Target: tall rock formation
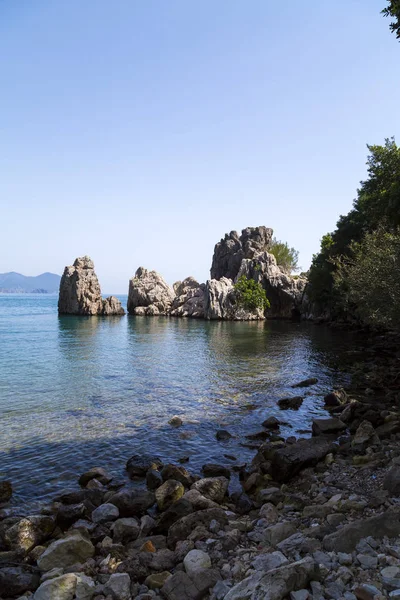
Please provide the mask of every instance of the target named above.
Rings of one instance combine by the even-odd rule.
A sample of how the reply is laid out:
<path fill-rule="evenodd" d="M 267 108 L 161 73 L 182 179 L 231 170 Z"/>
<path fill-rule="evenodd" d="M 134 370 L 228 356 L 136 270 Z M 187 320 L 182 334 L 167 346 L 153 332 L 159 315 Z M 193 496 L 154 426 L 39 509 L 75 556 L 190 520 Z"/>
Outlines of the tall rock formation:
<path fill-rule="evenodd" d="M 262 309 L 257 308 L 251 311 L 237 305 L 236 294 L 233 281 L 225 277 L 218 280 L 214 279 L 208 280 L 205 287 L 204 302 L 204 317 L 209 320 L 260 320 L 265 318 Z"/>
<path fill-rule="evenodd" d="M 202 318 L 204 317 L 204 294 L 205 284 L 200 284 L 192 277 L 188 277 L 182 282 L 176 282 L 173 287 L 174 288 L 175 296 L 171 308 L 171 316 L 183 317 Z"/>
<path fill-rule="evenodd" d="M 218 318 L 209 315 L 219 312 L 208 309 L 216 302 L 212 290 L 219 288 L 212 282 L 216 280 L 220 281 L 225 277 L 233 283 L 242 275 L 260 282 L 266 293 L 271 305 L 266 314 L 269 318 L 291 318 L 300 316 L 306 312 L 306 301 L 305 291 L 307 280 L 286 274 L 277 264 L 274 256 L 268 252 L 271 246 L 273 230 L 263 226 L 243 229 L 241 235 L 234 231 L 226 235 L 215 247 L 211 270 L 211 282 L 207 282 L 205 305 L 206 309 L 206 318 Z M 222 309 L 220 318 L 228 318 Z"/>
<path fill-rule="evenodd" d="M 116 297 L 112 296 L 102 300 L 101 291 L 97 276 L 94 270 L 94 263 L 87 255 L 76 259 L 73 266 L 66 266 L 60 284 L 58 307 L 59 314 L 64 314 L 88 316 L 93 315 L 124 315 L 125 313 L 120 302 Z"/>
<path fill-rule="evenodd" d="M 136 272 L 134 277 L 129 281 L 129 289 L 127 309 L 129 314 L 134 315 L 166 315 L 170 313 L 171 308 L 175 295 L 174 291 L 156 271 L 149 271 L 143 267 L 139 267 Z"/>

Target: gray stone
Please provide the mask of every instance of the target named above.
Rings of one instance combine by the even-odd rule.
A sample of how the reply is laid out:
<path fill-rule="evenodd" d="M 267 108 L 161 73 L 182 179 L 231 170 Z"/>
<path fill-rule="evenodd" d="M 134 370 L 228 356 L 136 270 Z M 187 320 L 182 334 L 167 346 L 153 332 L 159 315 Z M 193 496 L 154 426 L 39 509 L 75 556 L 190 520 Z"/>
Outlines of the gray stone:
<path fill-rule="evenodd" d="M 55 527 L 55 522 L 52 517 L 43 515 L 34 515 L 21 519 L 6 531 L 4 537 L 6 543 L 8 547 L 14 550 L 18 550 L 28 552 L 38 545 L 47 540 L 53 532 Z"/>
<path fill-rule="evenodd" d="M 283 482 L 287 481 L 300 472 L 303 468 L 314 466 L 330 452 L 335 452 L 336 448 L 332 440 L 329 436 L 322 436 L 313 438 L 300 440 L 295 444 L 278 449 L 271 453 L 271 475 L 278 481 Z"/>
<path fill-rule="evenodd" d="M 368 555 L 361 554 L 357 554 L 357 558 L 362 567 L 366 569 L 371 569 L 376 568 L 378 564 L 378 560 L 376 557 Z"/>
<path fill-rule="evenodd" d="M 183 562 L 187 574 L 191 577 L 200 570 L 211 568 L 211 561 L 210 557 L 207 553 L 200 550 L 192 549 L 185 557 Z"/>
<path fill-rule="evenodd" d="M 113 573 L 110 577 L 104 587 L 105 594 L 110 594 L 114 600 L 130 600 L 131 596 L 130 591 L 131 581 L 129 575 L 126 573 Z"/>
<path fill-rule="evenodd" d="M 389 492 L 393 496 L 400 497 L 400 466 L 395 465 L 388 471 L 384 479 L 383 484 L 383 488 Z"/>
<path fill-rule="evenodd" d="M 78 531 L 74 531 L 73 533 L 61 539 L 55 541 L 51 543 L 39 558 L 37 562 L 41 571 L 48 571 L 54 568 L 60 567 L 64 568 L 85 561 L 94 555 L 95 550 L 93 545 L 90 540 L 85 537 Z"/>
<path fill-rule="evenodd" d="M 101 484 L 105 485 L 111 482 L 113 478 L 104 468 L 100 467 L 95 467 L 82 474 L 79 479 L 79 486 L 86 487 L 89 482 L 94 479 L 98 480 Z"/>
<path fill-rule="evenodd" d="M 106 503 L 101 505 L 93 511 L 91 517 L 94 522 L 99 523 L 105 523 L 109 521 L 115 521 L 119 516 L 119 510 L 114 504 Z"/>
<path fill-rule="evenodd" d="M 75 600 L 91 600 L 96 592 L 96 585 L 92 578 L 89 577 L 82 573 L 76 573 L 77 580 L 75 594 Z"/>
<path fill-rule="evenodd" d="M 221 504 L 223 501 L 229 485 L 229 480 L 224 477 L 207 477 L 209 478 L 202 479 L 194 483 L 191 488 L 197 490 L 202 495 L 216 503 Z"/>
<path fill-rule="evenodd" d="M 192 580 L 185 572 L 178 571 L 171 576 L 171 577 L 167 579 L 161 590 L 163 596 L 168 600 L 198 600 L 198 590 Z"/>
<path fill-rule="evenodd" d="M 400 513 L 398 509 L 389 509 L 381 514 L 362 520 L 355 521 L 346 525 L 341 529 L 325 537 L 323 541 L 324 548 L 329 551 L 351 553 L 361 539 L 370 536 L 380 540 L 385 536 L 391 538 L 400 535 Z"/>
<path fill-rule="evenodd" d="M 127 543 L 136 540 L 139 534 L 140 528 L 136 519 L 134 518 L 123 518 L 116 520 L 112 527 L 113 535 L 113 539 L 115 543 Z"/>
<path fill-rule="evenodd" d="M 39 584 L 40 575 L 28 567 L 20 566 L 0 566 L 0 598 L 14 597 L 27 591 L 32 591 L 36 590 Z"/>
<path fill-rule="evenodd" d="M 296 532 L 296 527 L 292 523 L 288 522 L 281 522 L 283 523 L 278 523 L 269 527 L 265 531 L 265 539 L 272 545 L 270 546 L 275 546 L 284 540 L 285 540 L 291 536 Z M 280 548 L 281 552 L 283 550 Z"/>
<path fill-rule="evenodd" d="M 108 502 L 115 505 L 119 510 L 121 517 L 131 517 L 145 513 L 155 502 L 155 497 L 153 493 L 149 491 L 143 491 L 136 489 L 130 490 L 122 490 L 111 496 L 108 500 Z"/>
<path fill-rule="evenodd" d="M 309 593 L 307 590 L 303 589 L 304 590 L 300 590 L 293 592 L 290 593 L 290 600 L 308 600 L 310 597 Z"/>
<path fill-rule="evenodd" d="M 48 580 L 42 583 L 35 593 L 34 600 L 73 600 L 77 585 L 77 578 L 75 574 L 71 573 L 54 578 Z"/>
<path fill-rule="evenodd" d="M 163 467 L 163 463 L 158 457 L 145 454 L 140 455 L 134 455 L 128 460 L 126 465 L 126 469 L 128 473 L 131 478 L 138 478 L 145 477 L 147 472 L 151 469 L 158 470 Z"/>
<path fill-rule="evenodd" d="M 173 301 L 175 297 L 174 291 L 165 281 L 160 274 L 154 271 L 149 271 L 143 267 L 139 267 L 136 272 L 134 277 L 130 280 L 129 285 L 128 304 L 127 306 L 129 314 L 161 315 L 165 315 L 170 313 Z"/>
<path fill-rule="evenodd" d="M 193 530 L 200 525 L 208 528 L 212 520 L 215 520 L 224 525 L 228 522 L 228 518 L 223 510 L 219 508 L 209 508 L 211 509 L 201 510 L 183 517 L 174 523 L 170 528 L 168 534 L 168 545 L 171 547 L 175 545 L 177 541 L 183 540 L 187 539 Z"/>
<path fill-rule="evenodd" d="M 342 421 L 337 418 L 327 418 L 325 419 L 314 419 L 312 425 L 312 431 L 314 436 L 324 435 L 329 434 L 337 433 L 342 431 L 346 429 L 346 425 Z"/>
<path fill-rule="evenodd" d="M 181 482 L 171 479 L 162 484 L 161 486 L 156 489 L 155 494 L 156 499 L 158 507 L 160 511 L 164 511 L 180 499 L 185 494 L 185 489 Z"/>
<path fill-rule="evenodd" d="M 278 568 L 288 563 L 288 559 L 279 551 L 274 551 L 276 552 L 262 554 L 258 555 L 252 562 L 251 565 L 256 571 L 260 571 L 267 572 L 274 569 Z"/>
<path fill-rule="evenodd" d="M 264 319 L 263 309 L 259 308 L 252 310 L 246 310 L 245 308 L 238 306 L 236 293 L 233 281 L 224 277 L 219 280 L 213 279 L 206 281 L 204 296 L 204 317 L 209 320 L 257 320 Z"/>
<path fill-rule="evenodd" d="M 124 311 L 119 300 L 112 296 L 104 300 L 101 296 L 101 289 L 94 268 L 93 262 L 89 257 L 85 256 L 75 260 L 73 266 L 66 266 L 60 284 L 58 307 L 59 314 L 67 314 L 91 316 L 92 315 L 123 315 Z"/>
<path fill-rule="evenodd" d="M 286 565 L 270 571 L 265 574 L 261 572 L 251 575 L 238 584 L 234 586 L 226 596 L 224 600 L 281 600 L 292 591 L 305 588 L 309 582 L 314 577 L 315 571 L 314 561 L 309 557 L 293 563 Z"/>

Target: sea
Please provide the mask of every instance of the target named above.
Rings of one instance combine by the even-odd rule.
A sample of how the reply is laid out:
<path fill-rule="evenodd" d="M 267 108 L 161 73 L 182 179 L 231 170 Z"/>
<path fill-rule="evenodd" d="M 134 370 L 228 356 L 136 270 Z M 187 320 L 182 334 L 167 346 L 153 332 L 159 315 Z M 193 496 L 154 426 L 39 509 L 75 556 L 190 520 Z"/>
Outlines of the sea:
<path fill-rule="evenodd" d="M 103 466 L 118 479 L 126 479 L 125 462 L 134 454 L 154 454 L 167 463 L 187 459 L 186 469 L 200 474 L 202 465 L 210 462 L 229 466 L 249 464 L 256 452 L 255 444 L 245 436 L 263 431 L 262 422 L 271 415 L 285 422 L 280 431 L 283 436 L 308 437 L 311 433 L 312 418 L 327 416 L 322 397 L 334 388 L 349 384 L 346 357 L 354 345 L 353 334 L 310 323 L 282 321 L 248 322 L 226 322 L 164 317 L 89 317 L 57 316 L 57 295 L 0 294 L 0 479 L 9 479 L 14 487 L 13 506 L 31 510 L 57 496 L 63 490 L 76 488 L 79 475 L 93 466 Z M 279 410 L 278 399 L 300 394 L 307 396 L 299 410 Z M 292 389 L 291 385 L 310 377 L 317 377 L 318 383 L 310 388 Z M 223 443 L 215 440 L 218 429 L 227 429 L 233 437 Z M 175 414 L 182 418 L 183 426 L 174 429 L 168 422 Z M 125 307 L 127 297 L 119 295 Z"/>

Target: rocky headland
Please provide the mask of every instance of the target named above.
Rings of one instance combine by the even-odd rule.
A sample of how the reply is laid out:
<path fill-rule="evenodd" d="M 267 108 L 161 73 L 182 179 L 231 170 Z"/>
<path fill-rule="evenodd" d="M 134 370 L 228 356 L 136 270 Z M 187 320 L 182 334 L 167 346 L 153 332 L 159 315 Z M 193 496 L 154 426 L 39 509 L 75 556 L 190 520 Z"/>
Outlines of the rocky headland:
<path fill-rule="evenodd" d="M 228 600 L 376 600 L 400 597 L 400 428 L 398 368 L 398 336 L 388 336 L 367 340 L 364 356 L 353 356 L 353 384 L 348 390 L 325 390 L 326 418 L 313 420 L 311 438 L 283 438 L 280 432 L 287 410 L 298 409 L 307 390 L 317 383 L 313 377 L 293 385 L 293 396 L 281 400 L 282 419 L 266 416 L 258 433 L 250 436 L 258 448 L 251 463 L 245 464 L 229 453 L 229 431 L 219 430 L 215 443 L 227 445 L 225 464 L 204 464 L 201 474 L 192 472 L 185 456 L 180 464 L 165 464 L 156 456 L 127 456 L 126 474 L 135 484 L 119 481 L 97 466 L 77 478 L 76 488 L 64 491 L 39 513 L 27 515 L 6 506 L 12 494 L 11 482 L 0 482 L 0 598 L 16 600 Z M 170 419 L 171 428 L 185 429 L 185 422 L 177 416 Z"/>
<path fill-rule="evenodd" d="M 167 315 L 179 317 L 231 320 L 251 320 L 269 318 L 278 318 L 309 317 L 308 301 L 305 292 L 307 280 L 287 274 L 277 264 L 275 257 L 268 251 L 271 247 L 274 230 L 262 226 L 245 228 L 240 235 L 234 231 L 228 234 L 215 246 L 211 269 L 211 279 L 201 284 L 191 277 L 186 278 L 183 282 L 176 282 L 171 288 L 159 273 L 139 267 L 129 284 L 128 313 L 134 315 Z M 259 283 L 265 291 L 271 306 L 265 310 L 258 308 L 250 310 L 238 305 L 235 284 L 242 275 Z"/>
<path fill-rule="evenodd" d="M 96 274 L 94 270 L 94 263 L 87 255 L 76 259 L 72 266 L 66 266 L 60 282 L 58 309 L 59 314 L 65 314 L 86 316 L 101 315 L 105 316 L 112 315 L 124 315 L 125 312 L 117 298 L 113 296 L 103 299 L 101 295 L 101 288 Z"/>

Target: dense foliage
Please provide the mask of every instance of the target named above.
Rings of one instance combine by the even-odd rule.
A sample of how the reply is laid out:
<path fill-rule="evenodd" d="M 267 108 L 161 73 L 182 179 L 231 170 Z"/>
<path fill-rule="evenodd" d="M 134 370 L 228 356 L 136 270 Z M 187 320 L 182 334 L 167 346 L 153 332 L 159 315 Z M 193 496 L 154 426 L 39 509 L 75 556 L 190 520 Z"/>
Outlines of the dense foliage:
<path fill-rule="evenodd" d="M 270 247 L 269 252 L 275 256 L 277 263 L 282 269 L 284 271 L 290 274 L 291 273 L 298 270 L 298 252 L 294 248 L 290 248 L 287 243 L 282 242 L 274 238 Z"/>
<path fill-rule="evenodd" d="M 344 283 L 345 272 L 338 280 L 337 274 L 343 265 L 353 264 L 362 259 L 364 244 L 371 244 L 376 239 L 365 236 L 376 231 L 390 234 L 395 233 L 400 225 L 400 149 L 393 139 L 386 139 L 383 146 L 368 146 L 369 156 L 367 161 L 368 169 L 368 179 L 362 182 L 351 211 L 346 215 L 340 217 L 335 231 L 323 237 L 320 253 L 314 256 L 309 275 L 310 286 L 309 293 L 311 300 L 315 302 L 321 311 L 329 311 L 333 317 L 345 316 L 350 306 L 344 300 L 346 285 L 351 286 L 355 279 Z M 380 252 L 377 246 L 375 252 Z M 355 302 L 355 297 L 349 295 Z"/>
<path fill-rule="evenodd" d="M 397 38 L 400 39 L 400 0 L 388 0 L 389 6 L 382 10 L 382 14 L 389 18 L 393 19 L 390 24 L 390 28 L 392 32 L 394 32 Z"/>
<path fill-rule="evenodd" d="M 352 258 L 338 264 L 334 277 L 335 288 L 341 291 L 340 296 L 343 310 L 359 318 L 361 322 L 375 327 L 394 328 L 400 324 L 400 232 L 391 232 L 381 227 L 375 231 L 366 234 L 361 243 L 352 244 Z"/>
<path fill-rule="evenodd" d="M 264 310 L 270 306 L 270 304 L 266 296 L 265 290 L 263 288 L 260 283 L 252 279 L 248 279 L 244 274 L 238 280 L 234 287 L 235 288 L 237 301 L 238 306 L 250 311 L 258 309 Z"/>

